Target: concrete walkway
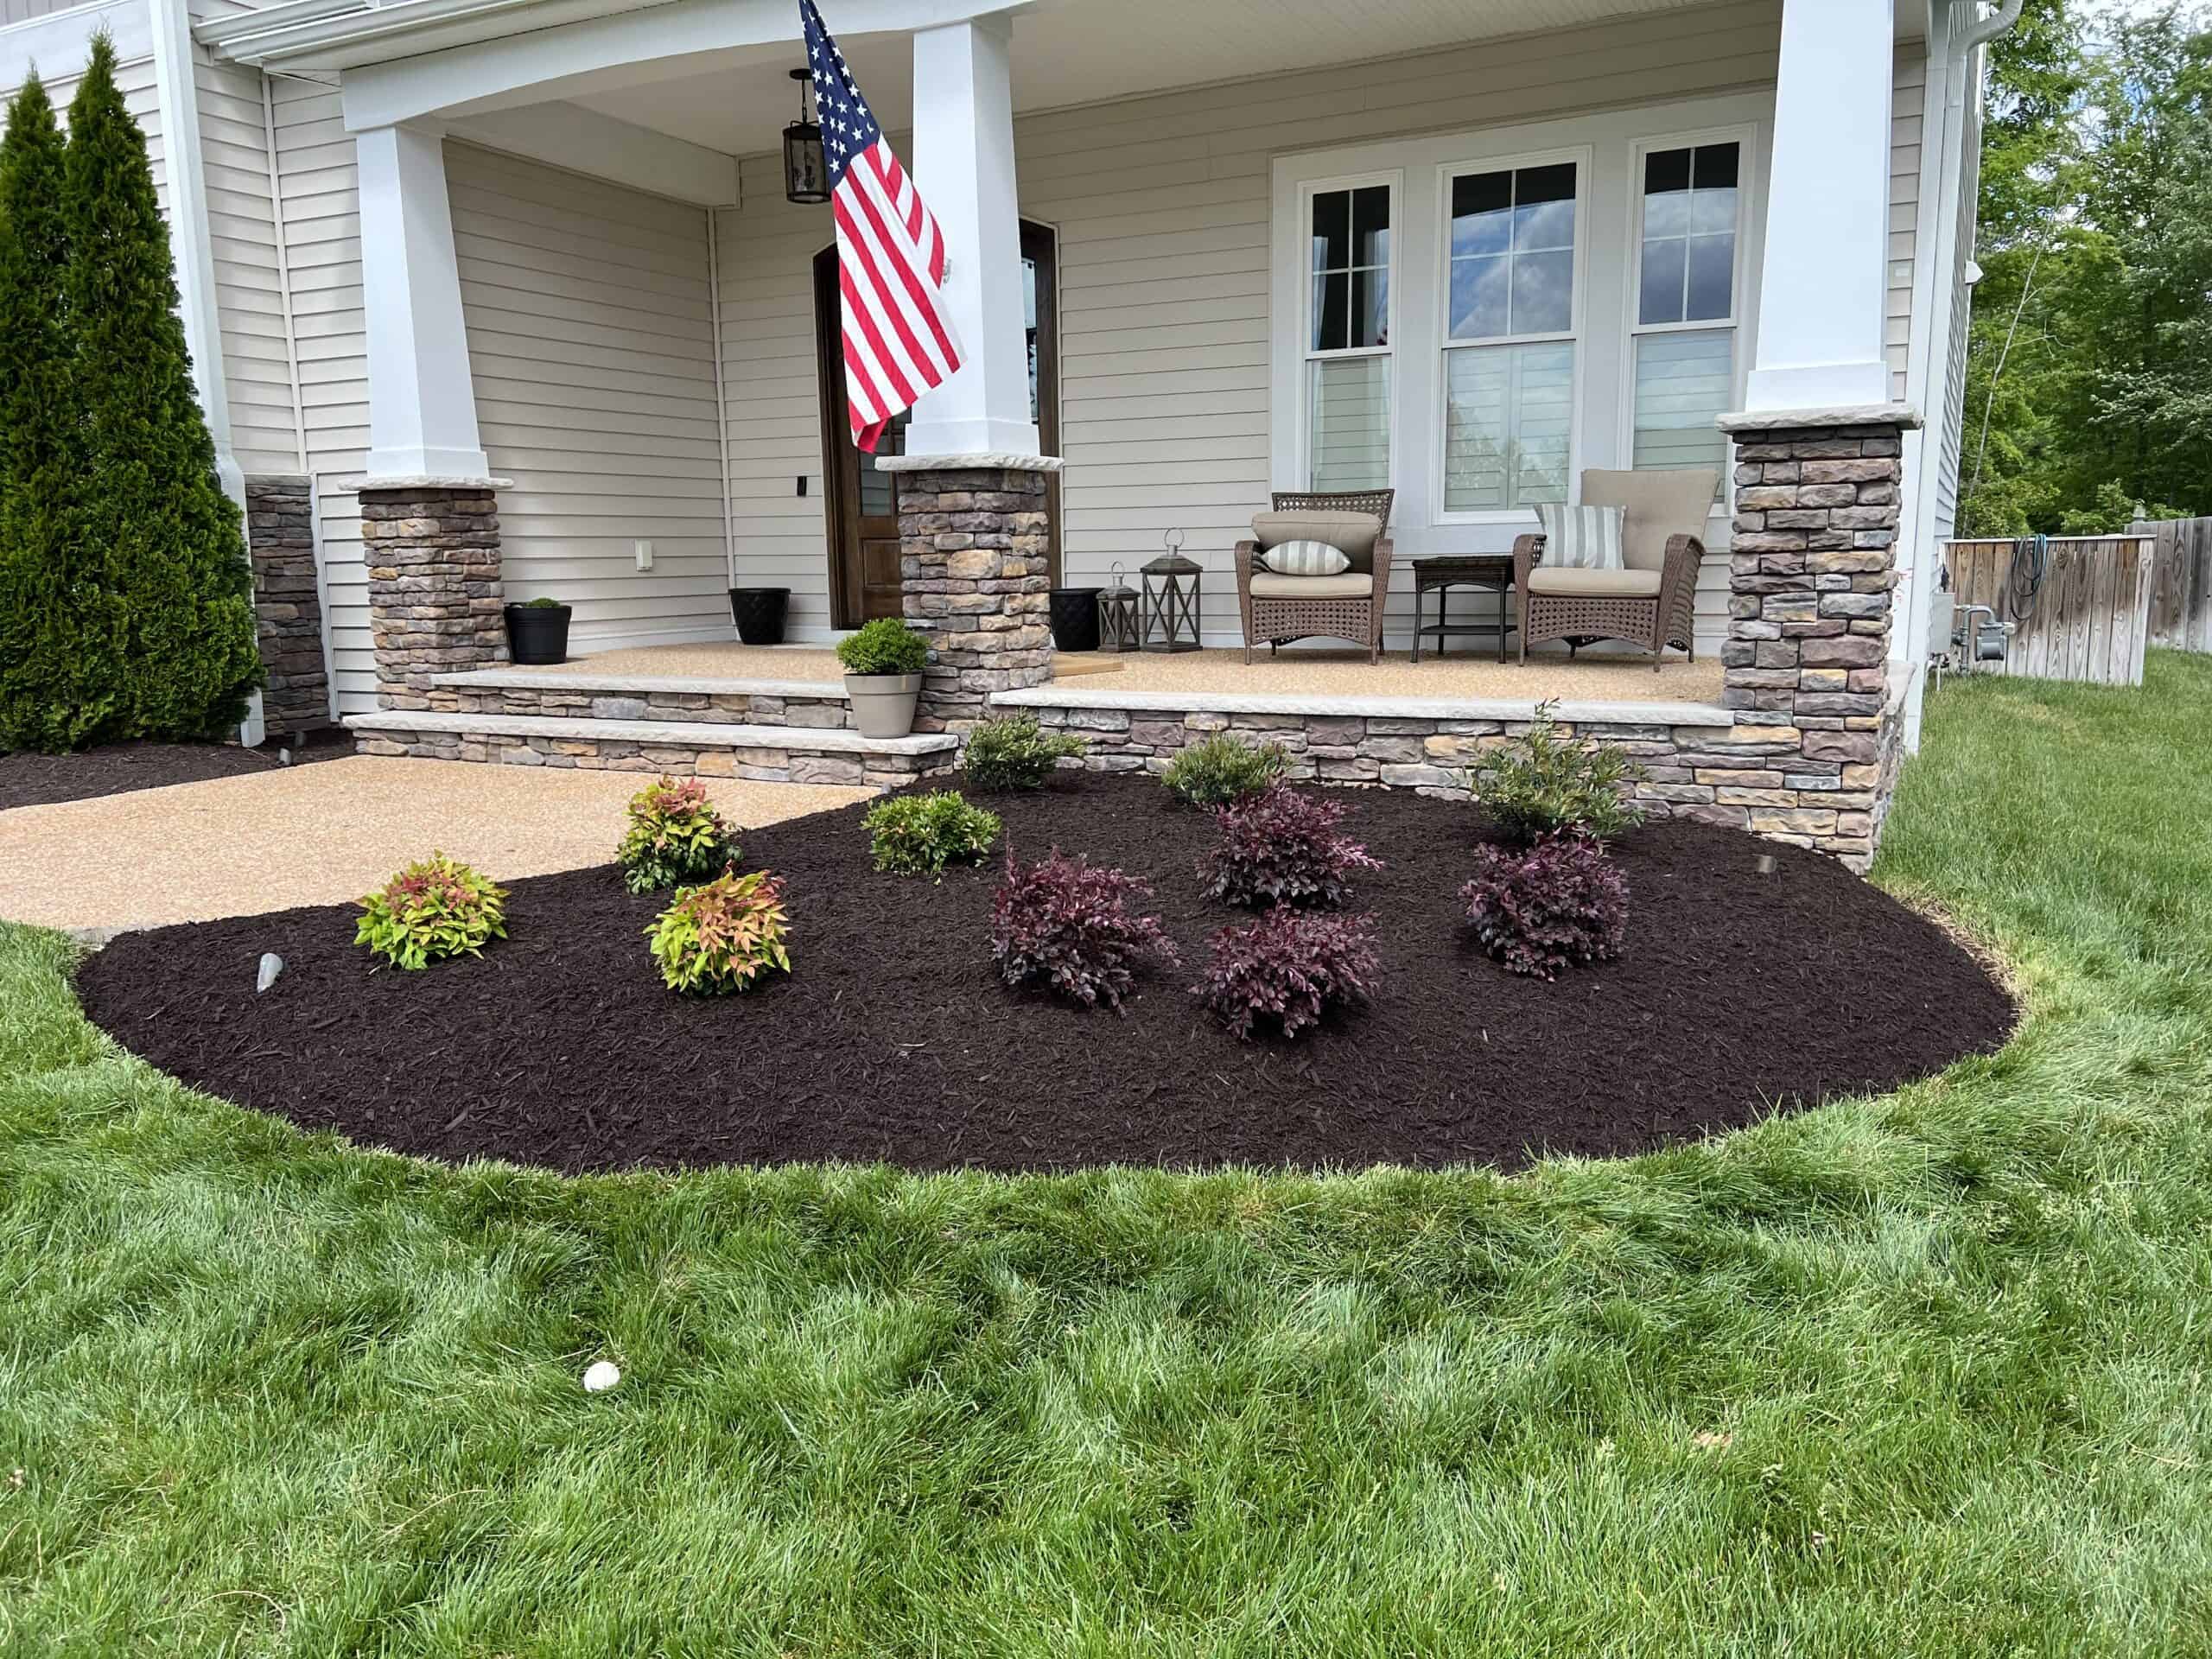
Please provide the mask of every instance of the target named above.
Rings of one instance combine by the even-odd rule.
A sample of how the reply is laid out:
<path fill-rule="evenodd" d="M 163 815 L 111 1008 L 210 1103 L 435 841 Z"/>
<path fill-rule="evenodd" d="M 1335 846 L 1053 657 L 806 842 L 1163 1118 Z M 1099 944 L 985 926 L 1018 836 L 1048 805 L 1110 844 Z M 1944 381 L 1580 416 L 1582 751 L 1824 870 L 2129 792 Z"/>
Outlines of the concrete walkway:
<path fill-rule="evenodd" d="M 610 861 L 622 831 L 624 804 L 650 779 L 635 774 L 359 757 L 278 771 L 0 812 L 0 918 L 71 929 L 114 930 L 353 900 L 405 863 L 439 849 L 503 880 Z M 868 798 L 863 789 L 709 780 L 709 793 L 728 817 L 753 828 Z"/>

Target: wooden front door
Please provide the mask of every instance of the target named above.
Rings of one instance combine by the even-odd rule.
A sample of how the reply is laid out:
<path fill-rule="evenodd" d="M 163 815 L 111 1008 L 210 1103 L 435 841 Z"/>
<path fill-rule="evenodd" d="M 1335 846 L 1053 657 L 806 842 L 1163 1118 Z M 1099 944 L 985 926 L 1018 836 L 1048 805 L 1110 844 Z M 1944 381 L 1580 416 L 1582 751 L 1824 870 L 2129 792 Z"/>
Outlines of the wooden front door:
<path fill-rule="evenodd" d="M 842 304 L 835 245 L 818 252 L 813 264 L 832 625 L 848 629 L 879 617 L 901 615 L 900 548 L 893 474 L 880 474 L 852 442 L 840 340 Z M 1058 454 L 1058 391 L 1056 234 L 1046 226 L 1023 221 L 1021 244 L 1027 284 L 1032 412 L 1039 425 L 1044 454 Z M 1056 474 L 1050 482 L 1051 540 L 1048 558 L 1049 578 L 1057 585 L 1059 568 L 1059 481 Z M 903 454 L 909 416 L 902 411 L 880 439 L 877 455 Z"/>

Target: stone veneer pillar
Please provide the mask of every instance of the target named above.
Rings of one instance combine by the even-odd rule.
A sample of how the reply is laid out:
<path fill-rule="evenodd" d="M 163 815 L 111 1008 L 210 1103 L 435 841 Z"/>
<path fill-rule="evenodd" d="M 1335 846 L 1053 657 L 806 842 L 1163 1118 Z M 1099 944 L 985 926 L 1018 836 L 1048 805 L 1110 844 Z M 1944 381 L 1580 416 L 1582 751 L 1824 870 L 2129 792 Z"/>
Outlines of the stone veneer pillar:
<path fill-rule="evenodd" d="M 1883 409 L 1730 416 L 1720 423 L 1734 441 L 1736 496 L 1724 702 L 1738 712 L 1737 736 L 1771 738 L 1732 775 L 1713 774 L 1716 802 L 1745 808 L 1753 832 L 1834 854 L 1859 869 L 1872 860 L 1902 755 L 1902 687 L 1892 685 L 1890 663 L 1904 432 L 1919 425 L 1916 413 L 1901 404 Z"/>
<path fill-rule="evenodd" d="M 266 678 L 262 705 L 265 728 L 271 734 L 296 735 L 331 726 L 328 680 L 314 550 L 311 480 L 304 475 L 261 474 L 245 479 L 246 516 L 260 658 Z"/>
<path fill-rule="evenodd" d="M 379 707 L 402 710 L 454 709 L 459 706 L 455 694 L 432 686 L 435 677 L 493 665 L 506 659 L 500 542 L 495 493 L 505 480 L 366 480 L 359 488 Z"/>
<path fill-rule="evenodd" d="M 985 716 L 993 694 L 1042 684 L 1052 677 L 1049 597 L 1050 474 L 1059 462 L 1037 459 L 888 457 L 898 494 L 905 615 L 910 625 L 928 636 L 931 650 L 915 728 L 922 732 L 964 731 Z"/>

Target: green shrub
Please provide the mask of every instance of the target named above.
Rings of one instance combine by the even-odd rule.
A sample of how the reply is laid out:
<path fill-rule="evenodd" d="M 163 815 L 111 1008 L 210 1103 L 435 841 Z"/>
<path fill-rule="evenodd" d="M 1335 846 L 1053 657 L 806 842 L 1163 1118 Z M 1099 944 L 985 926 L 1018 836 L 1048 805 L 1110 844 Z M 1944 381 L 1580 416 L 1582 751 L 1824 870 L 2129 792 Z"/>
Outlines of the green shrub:
<path fill-rule="evenodd" d="M 1524 843 L 1567 830 L 1603 840 L 1632 829 L 1643 821 L 1642 812 L 1624 798 L 1624 788 L 1645 774 L 1618 746 L 1581 742 L 1560 734 L 1549 703 L 1540 705 L 1528 731 L 1506 741 L 1478 763 L 1471 785 L 1477 799 L 1504 832 Z"/>
<path fill-rule="evenodd" d="M 957 792 L 948 791 L 898 797 L 878 804 L 863 820 L 870 835 L 874 866 L 878 871 L 900 875 L 940 875 L 949 863 L 979 861 L 988 855 L 1001 830 L 999 817 L 969 804 Z"/>
<path fill-rule="evenodd" d="M 1179 751 L 1162 775 L 1165 786 L 1184 805 L 1214 809 L 1267 790 L 1287 772 L 1289 759 L 1281 746 L 1271 741 L 1251 747 L 1225 732 L 1217 732 Z"/>
<path fill-rule="evenodd" d="M 733 870 L 709 883 L 680 891 L 672 903 L 645 931 L 666 986 L 681 993 L 724 994 L 749 989 L 772 969 L 790 971 L 782 880 L 761 870 L 741 875 Z"/>
<path fill-rule="evenodd" d="M 403 969 L 417 970 L 435 961 L 462 955 L 480 956 L 484 945 L 494 938 L 505 938 L 504 909 L 506 892 L 467 866 L 435 851 L 429 859 L 403 868 L 379 890 L 363 898 L 355 941 Z"/>
<path fill-rule="evenodd" d="M 144 139 L 116 82 L 113 44 L 100 35 L 70 106 L 61 204 L 70 252 L 67 290 L 79 411 L 75 461 L 86 485 L 73 505 L 71 529 L 85 559 L 105 562 L 99 587 L 119 600 L 124 630 L 121 704 L 99 735 L 163 740 L 218 735 L 235 726 L 262 675 L 252 605 L 251 577 L 239 511 L 221 491 L 213 445 L 197 400 L 181 320 L 171 251 Z"/>
<path fill-rule="evenodd" d="M 563 601 L 550 596 L 540 596 L 521 602 L 524 608 L 556 608 L 562 607 Z"/>
<path fill-rule="evenodd" d="M 120 598 L 106 588 L 105 559 L 72 534 L 81 467 L 77 450 L 82 394 L 73 365 L 74 338 L 65 299 L 69 251 L 60 203 L 67 145 L 51 101 L 34 71 L 9 106 L 4 141 L 0 139 L 0 750 L 66 751 L 86 741 L 117 718 L 122 701 L 124 621 Z"/>
<path fill-rule="evenodd" d="M 922 672 L 928 660 L 927 639 L 895 618 L 877 618 L 839 642 L 835 650 L 846 672 L 865 676 L 904 675 Z"/>
<path fill-rule="evenodd" d="M 709 801 L 703 783 L 664 776 L 630 799 L 627 810 L 627 828 L 616 855 L 630 892 L 639 893 L 705 881 L 735 861 L 741 851 L 736 836 Z"/>
<path fill-rule="evenodd" d="M 1034 715 L 1026 711 L 981 722 L 969 733 L 963 761 L 963 771 L 971 786 L 988 791 L 1035 790 L 1050 779 L 1059 759 L 1079 757 L 1088 746 L 1077 735 L 1044 731 Z"/>

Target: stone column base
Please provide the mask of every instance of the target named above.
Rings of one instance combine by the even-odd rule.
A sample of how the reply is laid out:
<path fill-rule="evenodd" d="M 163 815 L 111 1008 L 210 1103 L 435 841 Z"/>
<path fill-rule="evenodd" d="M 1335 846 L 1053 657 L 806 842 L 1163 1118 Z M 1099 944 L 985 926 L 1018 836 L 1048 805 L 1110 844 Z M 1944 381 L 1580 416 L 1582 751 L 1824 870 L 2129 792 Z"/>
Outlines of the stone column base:
<path fill-rule="evenodd" d="M 1878 419 L 1724 416 L 1735 443 L 1737 488 L 1723 702 L 1738 713 L 1738 729 L 1771 733 L 1776 747 L 1754 769 L 1717 781 L 1716 801 L 1748 809 L 1751 829 L 1764 836 L 1831 853 L 1861 870 L 1872 861 L 1902 757 L 1904 686 L 1892 683 L 1890 643 L 1900 499 L 1902 433 L 1918 420 L 1909 410 L 1885 409 Z"/>
<path fill-rule="evenodd" d="M 905 617 L 931 645 L 915 728 L 923 732 L 965 731 L 986 716 L 993 694 L 1041 684 L 1052 676 L 1048 613 L 1049 498 L 1046 470 L 997 465 L 897 470 Z"/>
<path fill-rule="evenodd" d="M 437 676 L 491 666 L 506 660 L 500 543 L 495 492 L 505 480 L 365 480 L 359 490 L 379 707 L 409 710 L 450 710 L 459 707 L 455 694 L 431 683 Z"/>
<path fill-rule="evenodd" d="M 297 735 L 331 726 L 329 684 L 314 550 L 312 482 L 306 475 L 256 475 L 245 480 L 246 519 L 260 656 L 266 679 L 262 702 L 264 728 L 270 735 Z"/>

